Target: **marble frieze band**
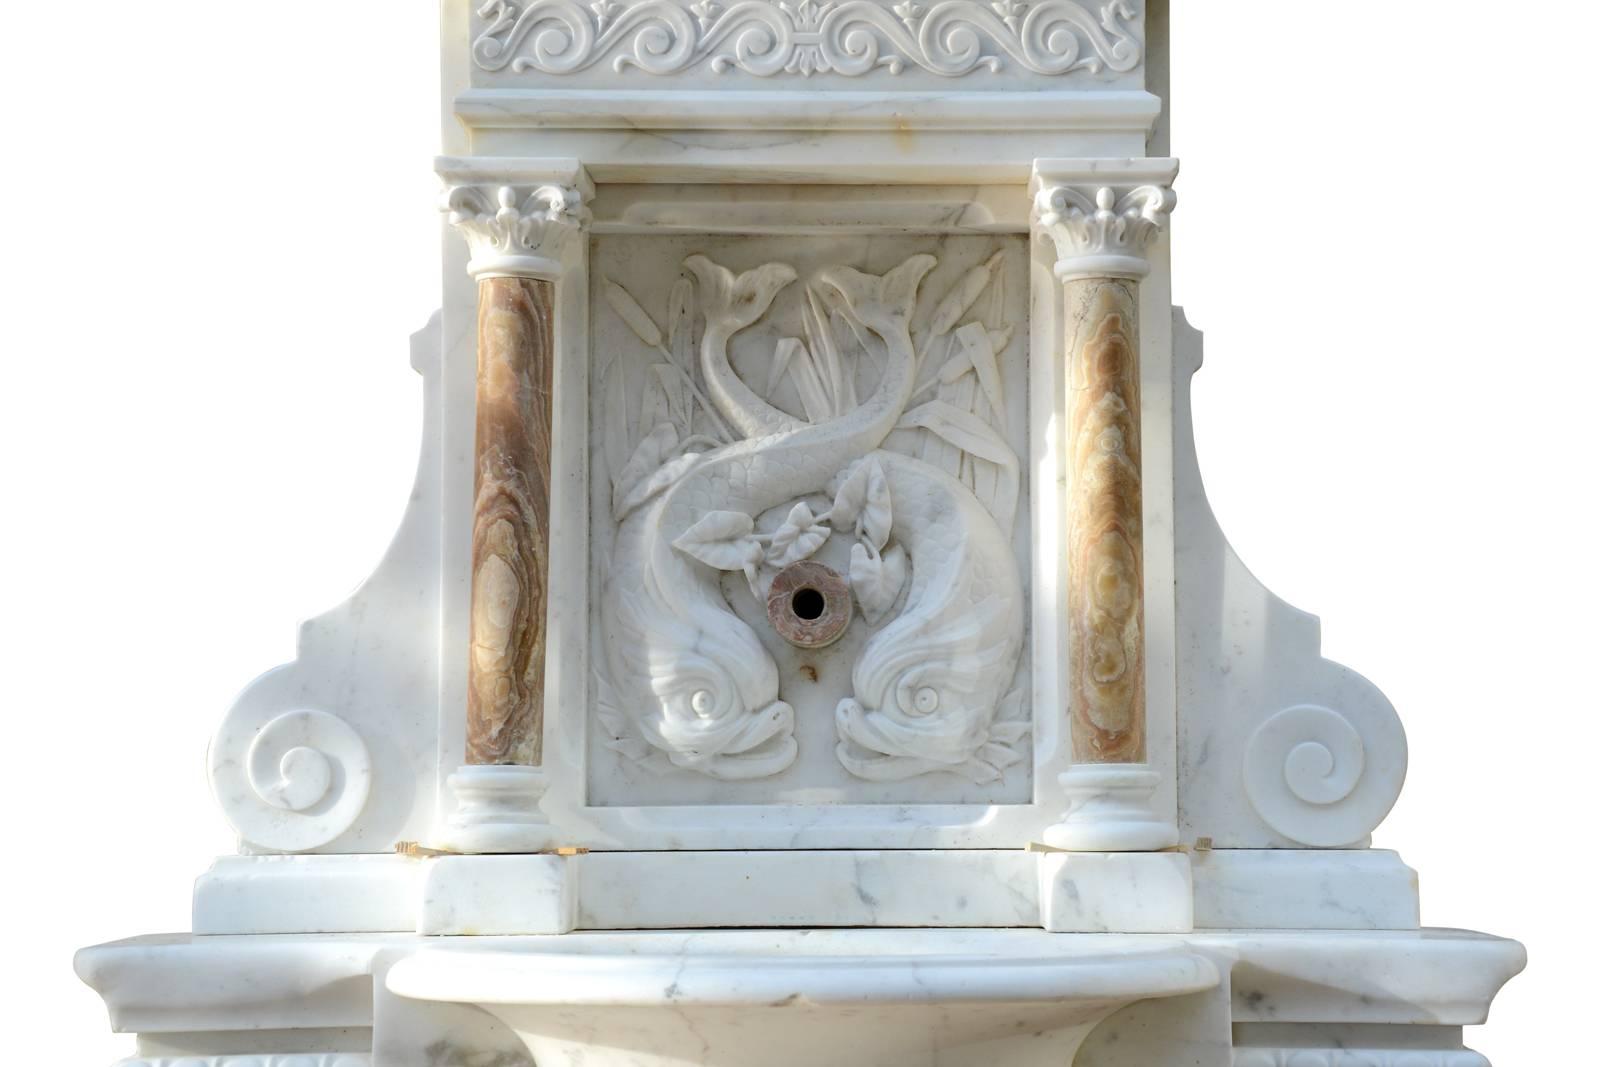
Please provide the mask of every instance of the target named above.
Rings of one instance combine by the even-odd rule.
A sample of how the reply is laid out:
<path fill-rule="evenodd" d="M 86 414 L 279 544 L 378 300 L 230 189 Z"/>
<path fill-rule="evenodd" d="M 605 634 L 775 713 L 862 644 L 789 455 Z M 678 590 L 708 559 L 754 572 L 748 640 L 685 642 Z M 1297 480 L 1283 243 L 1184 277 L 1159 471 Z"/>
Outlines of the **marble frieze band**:
<path fill-rule="evenodd" d="M 877 0 L 737 0 L 728 4 L 712 0 L 601 0 L 585 5 L 573 0 L 489 0 L 478 9 L 472 59 L 481 71 L 568 76 L 606 63 L 618 75 L 632 68 L 658 76 L 703 69 L 719 75 L 735 71 L 758 77 L 828 74 L 856 77 L 882 71 L 894 76 L 914 69 L 945 77 L 1018 70 L 1040 76 L 1124 74 L 1138 69 L 1145 57 L 1138 9 L 1127 0 L 1090 4 L 1069 0 L 942 0 L 932 3 L 901 0 L 891 5 Z"/>

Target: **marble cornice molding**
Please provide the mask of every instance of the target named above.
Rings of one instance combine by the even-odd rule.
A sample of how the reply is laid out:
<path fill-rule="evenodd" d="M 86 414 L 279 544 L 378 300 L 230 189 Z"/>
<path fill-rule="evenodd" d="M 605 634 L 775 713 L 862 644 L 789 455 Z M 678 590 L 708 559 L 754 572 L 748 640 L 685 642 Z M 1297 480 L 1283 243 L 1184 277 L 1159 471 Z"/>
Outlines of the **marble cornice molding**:
<path fill-rule="evenodd" d="M 1016 94 L 981 91 L 858 90 L 808 94 L 773 90 L 731 92 L 718 87 L 664 89 L 650 86 L 599 91 L 570 88 L 466 88 L 454 98 L 455 116 L 475 129 L 724 131 L 781 130 L 859 132 L 1038 133 L 1133 134 L 1145 139 L 1154 127 L 1163 108 L 1160 98 L 1142 89 L 1115 88 L 1042 90 Z M 1023 164 L 1024 173 L 1032 160 L 1031 154 Z"/>
<path fill-rule="evenodd" d="M 471 254 L 467 270 L 477 279 L 493 277 L 559 278 L 591 219 L 593 184 L 577 160 L 485 160 L 441 159 L 436 170 L 447 187 L 441 204 L 448 220 L 467 240 Z"/>
<path fill-rule="evenodd" d="M 1133 159 L 1117 161 L 1037 161 L 1030 186 L 1034 226 L 1053 241 L 1058 256 L 1054 271 L 1061 280 L 1088 277 L 1116 277 L 1138 279 L 1149 273 L 1148 251 L 1167 224 L 1177 199 L 1170 186 L 1178 171 L 1175 159 Z"/>

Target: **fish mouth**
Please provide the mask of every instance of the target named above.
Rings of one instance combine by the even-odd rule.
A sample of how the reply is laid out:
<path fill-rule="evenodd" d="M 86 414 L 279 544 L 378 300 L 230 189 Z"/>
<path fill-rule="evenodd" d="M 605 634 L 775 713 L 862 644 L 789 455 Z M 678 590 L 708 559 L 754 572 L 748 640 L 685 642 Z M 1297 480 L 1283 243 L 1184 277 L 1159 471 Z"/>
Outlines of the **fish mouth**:
<path fill-rule="evenodd" d="M 798 756 L 798 744 L 793 735 L 794 713 L 791 705 L 779 699 L 747 715 L 748 722 L 734 739 L 700 768 L 717 777 L 730 780 L 744 780 L 768 777 L 788 768 Z"/>
<path fill-rule="evenodd" d="M 794 713 L 791 705 L 781 700 L 776 700 L 757 711 L 747 713 L 747 722 L 737 737 L 724 747 L 723 754 L 727 756 L 741 756 L 757 751 L 774 739 L 789 734 L 792 730 L 794 722 Z"/>

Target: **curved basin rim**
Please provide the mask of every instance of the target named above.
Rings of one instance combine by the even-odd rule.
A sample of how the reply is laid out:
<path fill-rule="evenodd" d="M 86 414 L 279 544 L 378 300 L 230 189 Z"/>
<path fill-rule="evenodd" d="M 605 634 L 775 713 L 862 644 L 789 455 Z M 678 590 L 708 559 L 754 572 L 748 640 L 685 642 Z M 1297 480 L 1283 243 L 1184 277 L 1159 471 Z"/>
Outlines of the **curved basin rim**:
<path fill-rule="evenodd" d="M 606 955 L 465 948 L 429 948 L 394 965 L 386 981 L 390 991 L 410 999 L 479 1004 L 650 1006 L 771 1006 L 883 1003 L 1107 1002 L 1179 995 L 1209 990 L 1220 981 L 1219 971 L 1207 957 L 1188 950 L 1164 950 L 1116 955 L 1015 958 L 949 955 L 860 957 L 702 956 L 675 954 Z"/>

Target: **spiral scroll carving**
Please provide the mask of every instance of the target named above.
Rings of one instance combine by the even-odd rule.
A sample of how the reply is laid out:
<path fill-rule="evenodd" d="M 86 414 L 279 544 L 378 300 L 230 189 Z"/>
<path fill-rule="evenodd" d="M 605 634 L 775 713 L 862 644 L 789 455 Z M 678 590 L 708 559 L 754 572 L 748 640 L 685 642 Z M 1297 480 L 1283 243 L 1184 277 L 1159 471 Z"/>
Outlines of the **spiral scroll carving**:
<path fill-rule="evenodd" d="M 1359 843 L 1379 824 L 1398 798 L 1404 775 L 1406 743 L 1398 718 L 1391 713 L 1364 715 L 1359 722 L 1334 709 L 1310 704 L 1290 707 L 1275 713 L 1259 726 L 1246 745 L 1244 773 L 1246 792 L 1254 809 L 1272 829 L 1295 842 L 1316 847 L 1336 847 Z"/>
<path fill-rule="evenodd" d="M 213 742 L 210 755 L 212 786 L 228 820 L 244 840 L 259 848 L 288 852 L 306 851 L 325 845 L 350 828 L 366 805 L 372 776 L 369 750 L 354 729 L 340 718 L 318 710 L 292 710 L 258 723 L 253 716 L 231 716 Z"/>
<path fill-rule="evenodd" d="M 1127 24 L 1138 16 L 1129 0 L 1110 0 L 1094 10 L 1075 0 L 942 0 L 929 4 L 903 0 L 891 6 L 874 0 L 733 0 L 636 0 L 632 3 L 603 0 L 583 6 L 575 0 L 488 0 L 477 11 L 484 25 L 472 45 L 473 60 L 483 71 L 564 75 L 583 71 L 609 58 L 616 73 L 632 67 L 654 75 L 671 75 L 703 65 L 717 74 L 735 70 L 755 76 L 834 74 L 855 78 L 881 69 L 896 75 L 913 66 L 940 76 L 959 77 L 979 70 L 998 74 L 1009 62 L 1037 75 L 1126 73 L 1140 66 L 1144 45 Z"/>

